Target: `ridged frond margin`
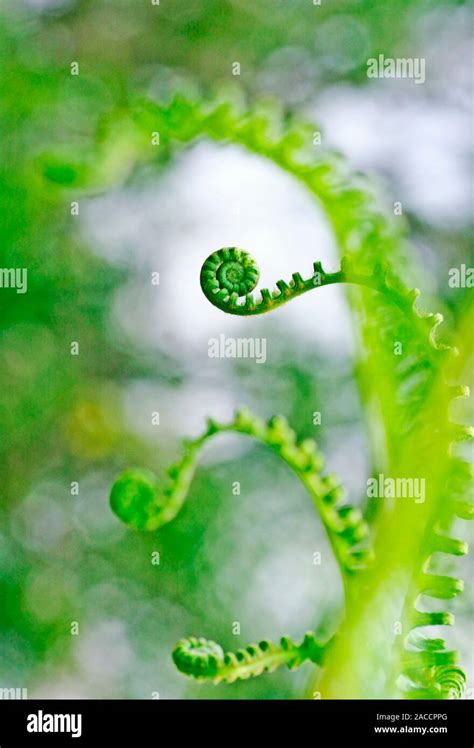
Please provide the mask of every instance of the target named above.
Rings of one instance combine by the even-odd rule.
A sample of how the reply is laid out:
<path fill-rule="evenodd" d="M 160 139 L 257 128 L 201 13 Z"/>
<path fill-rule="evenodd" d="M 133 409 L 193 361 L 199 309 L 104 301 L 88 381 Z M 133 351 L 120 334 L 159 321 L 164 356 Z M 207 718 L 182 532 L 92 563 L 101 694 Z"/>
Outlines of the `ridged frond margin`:
<path fill-rule="evenodd" d="M 399 681 L 399 686 L 408 698 L 440 699 L 445 698 L 463 698 L 466 682 L 466 677 L 463 670 L 457 665 L 458 652 L 447 649 L 444 640 L 431 638 L 423 634 L 420 630 L 427 626 L 454 625 L 454 617 L 450 611 L 419 611 L 419 602 L 421 595 L 439 600 L 450 600 L 461 594 L 464 588 L 463 580 L 452 576 L 432 573 L 431 568 L 437 553 L 459 557 L 468 553 L 468 544 L 464 541 L 450 537 L 439 525 L 428 532 L 426 557 L 421 572 L 415 575 L 412 581 L 407 600 L 404 626 L 409 632 L 404 641 L 405 650 L 402 656 L 402 672 Z M 472 485 L 472 468 L 466 461 L 451 458 L 450 491 L 451 500 L 446 512 L 463 519 L 473 519 L 473 505 L 464 501 L 466 484 Z M 444 516 L 444 524 L 450 525 L 449 516 Z M 460 501 L 456 500 L 459 491 Z"/>

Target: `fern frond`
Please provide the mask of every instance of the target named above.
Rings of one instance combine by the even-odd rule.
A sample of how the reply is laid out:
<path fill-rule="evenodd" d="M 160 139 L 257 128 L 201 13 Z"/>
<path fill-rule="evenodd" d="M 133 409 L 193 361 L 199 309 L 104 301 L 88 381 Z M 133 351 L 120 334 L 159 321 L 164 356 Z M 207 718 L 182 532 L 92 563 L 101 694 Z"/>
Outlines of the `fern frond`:
<path fill-rule="evenodd" d="M 230 683 L 271 672 L 284 665 L 293 671 L 306 661 L 321 665 L 330 643 L 320 644 L 313 632 L 307 632 L 299 646 L 288 637 L 282 637 L 278 645 L 269 640 L 263 640 L 256 644 L 251 644 L 232 652 L 225 653 L 219 644 L 203 638 L 192 637 L 179 641 L 173 652 L 173 661 L 180 672 L 199 681 L 211 681 L 216 684 L 223 682 Z"/>
<path fill-rule="evenodd" d="M 259 277 L 259 268 L 249 253 L 236 247 L 227 247 L 216 251 L 207 258 L 202 267 L 200 278 L 202 290 L 212 304 L 223 311 L 232 314 L 245 316 L 266 313 L 315 288 L 343 282 L 363 285 L 377 289 L 381 286 L 380 280 L 370 275 L 356 273 L 349 259 L 343 258 L 340 271 L 332 273 L 325 272 L 320 262 L 314 262 L 314 273 L 305 281 L 297 271 L 288 282 L 281 280 L 276 281 L 276 289 L 272 291 L 264 288 L 260 292 L 260 298 L 256 302 L 251 294 L 257 284 Z M 239 300 L 244 299 L 243 303 Z"/>
<path fill-rule="evenodd" d="M 324 461 L 314 441 L 309 439 L 298 442 L 295 434 L 283 417 L 274 417 L 266 424 L 247 410 L 240 410 L 231 422 L 222 425 L 209 418 L 206 431 L 194 441 L 186 441 L 183 458 L 168 470 L 169 480 L 162 490 L 153 473 L 139 469 L 130 469 L 121 474 L 113 484 L 110 500 L 112 509 L 122 521 L 136 529 L 154 531 L 174 518 L 184 503 L 193 477 L 200 448 L 214 435 L 231 432 L 250 436 L 271 448 L 293 471 L 305 485 L 323 522 L 343 575 L 349 575 L 366 566 L 371 559 L 368 528 L 359 510 L 343 501 L 344 492 L 338 480 L 331 476 L 321 476 Z M 309 632 L 298 646 L 287 637 L 283 637 L 278 646 L 267 640 L 224 655 L 220 646 L 214 642 L 195 638 L 183 639 L 174 650 L 173 659 L 181 671 L 198 679 L 230 682 L 271 671 L 284 663 L 290 668 L 297 667 L 307 659 L 320 664 L 323 648 Z"/>
<path fill-rule="evenodd" d="M 414 631 L 407 640 L 413 650 L 408 650 L 402 659 L 403 671 L 399 681 L 400 688 L 405 698 L 414 699 L 459 699 L 463 697 L 466 684 L 466 676 L 462 668 L 456 665 L 459 653 L 447 649 L 444 640 L 428 638 Z"/>
<path fill-rule="evenodd" d="M 266 424 L 247 410 L 237 411 L 234 419 L 230 423 L 221 424 L 209 419 L 207 428 L 201 436 L 194 440 L 186 441 L 182 458 L 168 470 L 168 481 L 161 489 L 153 473 L 139 469 L 129 469 L 119 476 L 112 487 L 110 500 L 112 509 L 123 522 L 137 529 L 153 531 L 170 521 L 178 514 L 186 498 L 193 477 L 200 448 L 214 435 L 231 432 L 249 436 L 271 448 L 292 470 L 306 487 L 321 518 L 343 574 L 350 574 L 366 565 L 371 559 L 368 527 L 359 509 L 344 502 L 344 491 L 338 479 L 331 475 L 321 476 L 324 460 L 313 440 L 308 439 L 298 442 L 294 432 L 283 417 L 274 417 Z"/>
<path fill-rule="evenodd" d="M 451 500 L 445 509 L 444 516 L 437 526 L 427 532 L 425 559 L 420 573 L 415 575 L 412 580 L 406 602 L 404 628 L 409 630 L 404 642 L 405 650 L 401 657 L 402 666 L 399 685 L 408 698 L 461 698 L 464 692 L 466 678 L 462 669 L 456 665 L 458 653 L 446 649 L 444 640 L 428 638 L 418 630 L 423 627 L 437 625 L 454 625 L 454 616 L 448 611 L 423 612 L 418 609 L 420 595 L 443 600 L 449 600 L 459 595 L 464 589 L 463 580 L 455 577 L 431 573 L 431 569 L 436 553 L 440 553 L 458 557 L 468 553 L 468 543 L 451 537 L 442 528 L 449 526 L 454 516 L 462 518 L 472 518 L 472 505 L 462 501 L 455 502 L 458 497 L 464 497 L 466 484 L 472 483 L 472 467 L 461 459 L 450 459 L 450 488 Z"/>

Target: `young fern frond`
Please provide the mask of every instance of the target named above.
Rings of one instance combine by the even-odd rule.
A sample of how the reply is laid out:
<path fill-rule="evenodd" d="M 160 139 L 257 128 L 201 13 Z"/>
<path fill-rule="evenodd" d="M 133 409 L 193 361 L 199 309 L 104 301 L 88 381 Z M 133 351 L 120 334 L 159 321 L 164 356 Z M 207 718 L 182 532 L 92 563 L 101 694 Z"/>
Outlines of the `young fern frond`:
<path fill-rule="evenodd" d="M 323 645 L 317 640 L 314 632 L 307 632 L 299 646 L 288 637 L 282 637 L 278 645 L 269 640 L 264 640 L 256 644 L 250 644 L 234 652 L 225 653 L 217 643 L 201 638 L 192 637 L 179 641 L 173 652 L 174 663 L 180 672 L 199 681 L 211 681 L 216 684 L 222 682 L 231 683 L 274 671 L 285 664 L 289 669 L 294 670 L 307 661 L 321 665 L 325 654 L 330 645 L 330 641 Z"/>
<path fill-rule="evenodd" d="M 161 491 L 154 475 L 147 470 L 129 469 L 119 476 L 112 487 L 110 500 L 112 509 L 122 521 L 136 529 L 154 531 L 173 519 L 179 512 L 187 496 L 193 477 L 200 448 L 214 435 L 231 432 L 250 436 L 271 448 L 293 471 L 305 485 L 323 522 L 346 584 L 348 577 L 366 566 L 372 559 L 368 527 L 359 510 L 343 501 L 344 492 L 338 480 L 331 476 L 320 476 L 324 462 L 314 441 L 307 439 L 298 443 L 295 434 L 283 417 L 274 417 L 266 424 L 248 411 L 241 410 L 228 424 L 219 424 L 209 419 L 206 431 L 195 440 L 186 442 L 183 458 L 168 470 L 169 481 Z M 274 670 L 282 664 L 294 669 L 307 660 L 320 664 L 328 645 L 321 645 L 310 631 L 305 636 L 301 644 L 297 645 L 288 637 L 282 637 L 279 646 L 267 640 L 240 649 L 235 653 L 224 653 L 220 645 L 202 638 L 181 639 L 173 653 L 174 662 L 180 671 L 199 680 L 225 681 L 229 683 Z"/>
<path fill-rule="evenodd" d="M 260 299 L 255 301 L 251 293 L 256 287 L 259 277 L 259 269 L 253 258 L 245 251 L 236 247 L 227 247 L 216 251 L 207 258 L 202 267 L 200 278 L 201 287 L 208 300 L 216 307 L 230 314 L 245 316 L 262 314 L 275 309 L 293 299 L 315 288 L 338 283 L 355 283 L 377 289 L 381 286 L 379 278 L 374 276 L 358 274 L 354 271 L 350 258 L 344 258 L 339 272 L 326 273 L 319 261 L 314 263 L 314 272 L 310 278 L 304 281 L 299 273 L 294 273 L 288 284 L 281 279 L 276 282 L 276 289 L 271 292 L 267 289 L 262 289 Z M 239 302 L 244 296 L 244 304 Z"/>
<path fill-rule="evenodd" d="M 260 290 L 260 297 L 256 301 L 251 293 L 256 287 L 260 274 L 257 263 L 249 253 L 237 247 L 224 247 L 211 254 L 203 264 L 200 276 L 200 282 L 203 293 L 212 304 L 226 313 L 242 316 L 249 316 L 267 313 L 312 290 L 326 286 L 341 283 L 363 286 L 377 291 L 384 296 L 386 300 L 400 308 L 433 348 L 438 351 L 448 351 L 449 347 L 438 340 L 437 331 L 443 320 L 443 315 L 424 312 L 418 308 L 417 303 L 420 293 L 419 289 L 409 289 L 385 266 L 378 264 L 371 273 L 357 271 L 357 261 L 349 256 L 342 256 L 339 271 L 326 273 L 320 261 L 313 262 L 313 274 L 305 280 L 298 271 L 294 273 L 288 283 L 281 279 L 276 282 L 274 291 L 265 288 Z M 408 368 L 410 372 L 415 367 L 412 360 Z"/>
<path fill-rule="evenodd" d="M 218 434 L 233 432 L 251 437 L 271 448 L 292 470 L 306 487 L 320 516 L 343 574 L 347 576 L 368 563 L 371 557 L 368 527 L 359 510 L 344 502 L 344 491 L 338 479 L 331 475 L 321 476 L 324 461 L 314 441 L 310 439 L 298 442 L 295 433 L 282 416 L 274 417 L 266 424 L 247 410 L 237 411 L 233 420 L 228 423 L 221 424 L 209 419 L 207 429 L 198 439 L 185 441 L 183 458 L 168 469 L 169 480 L 161 490 L 153 473 L 139 469 L 129 469 L 119 476 L 112 487 L 111 496 L 111 507 L 123 522 L 137 529 L 153 531 L 170 521 L 178 514 L 186 498 L 193 478 L 200 449 L 209 439 Z"/>

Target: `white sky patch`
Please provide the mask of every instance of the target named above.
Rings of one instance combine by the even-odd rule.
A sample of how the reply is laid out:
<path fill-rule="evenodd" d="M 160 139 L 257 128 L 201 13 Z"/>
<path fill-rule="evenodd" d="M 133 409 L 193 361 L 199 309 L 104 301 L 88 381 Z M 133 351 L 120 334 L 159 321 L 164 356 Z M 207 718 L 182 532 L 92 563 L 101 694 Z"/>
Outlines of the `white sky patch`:
<path fill-rule="evenodd" d="M 353 167 L 390 175 L 390 195 L 432 224 L 455 228 L 464 225 L 470 210 L 469 133 L 465 116 L 457 107 L 442 100 L 424 98 L 414 99 L 404 95 L 398 84 L 406 85 L 406 81 L 395 81 L 397 88 L 390 90 L 392 80 L 375 82 L 371 88 L 362 90 L 343 85 L 325 92 L 314 107 L 323 127 L 323 135 L 332 146 L 346 153 Z"/>

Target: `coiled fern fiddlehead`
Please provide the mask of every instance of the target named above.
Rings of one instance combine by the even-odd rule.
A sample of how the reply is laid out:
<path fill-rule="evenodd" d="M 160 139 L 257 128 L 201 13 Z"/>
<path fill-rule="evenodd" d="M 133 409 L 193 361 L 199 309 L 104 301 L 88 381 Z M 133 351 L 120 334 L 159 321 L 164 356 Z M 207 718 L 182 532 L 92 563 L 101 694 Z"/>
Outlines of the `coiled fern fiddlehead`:
<path fill-rule="evenodd" d="M 200 449 L 214 435 L 230 432 L 249 436 L 270 447 L 291 469 L 304 484 L 321 518 L 336 556 L 345 575 L 349 575 L 362 563 L 366 563 L 370 550 L 366 545 L 359 545 L 368 538 L 368 528 L 359 510 L 344 502 L 344 489 L 334 475 L 320 476 L 325 463 L 313 440 L 307 439 L 299 443 L 294 432 L 283 417 L 274 417 L 266 424 L 247 410 L 237 411 L 234 419 L 225 425 L 209 419 L 207 428 L 203 434 L 194 440 L 186 440 L 182 459 L 168 469 L 169 480 L 163 488 L 159 487 L 153 474 L 147 471 L 133 469 L 125 471 L 114 483 L 111 493 L 111 506 L 115 513 L 127 524 L 141 530 L 154 531 L 176 517 L 186 498 L 193 478 Z"/>
<path fill-rule="evenodd" d="M 216 684 L 223 682 L 232 683 L 239 679 L 243 680 L 266 672 L 270 673 L 285 664 L 291 671 L 307 661 L 322 665 L 325 654 L 329 647 L 328 642 L 324 645 L 318 642 L 313 632 L 307 632 L 299 646 L 288 637 L 282 637 L 278 646 L 269 640 L 263 640 L 257 644 L 248 645 L 234 652 L 225 653 L 217 643 L 203 638 L 190 637 L 179 642 L 173 652 L 173 659 L 179 671 L 200 681 L 209 680 Z"/>
<path fill-rule="evenodd" d="M 207 429 L 199 438 L 186 441 L 182 459 L 168 470 L 169 482 L 161 489 L 154 475 L 147 471 L 133 469 L 125 471 L 114 483 L 111 493 L 111 507 L 120 519 L 136 529 L 154 531 L 176 517 L 186 499 L 193 477 L 200 448 L 214 435 L 230 432 L 249 436 L 270 447 L 291 469 L 304 484 L 322 520 L 345 580 L 367 563 L 371 555 L 368 528 L 359 510 L 344 502 L 344 491 L 337 478 L 331 475 L 321 476 L 324 461 L 313 440 L 307 439 L 298 443 L 295 434 L 283 417 L 274 417 L 266 424 L 248 411 L 241 410 L 230 423 L 221 424 L 209 419 Z M 223 681 L 230 682 L 269 672 L 284 664 L 293 669 L 308 660 L 320 665 L 328 645 L 317 642 L 313 633 L 307 633 L 299 646 L 285 636 L 278 645 L 267 640 L 224 655 L 222 648 L 214 642 L 201 638 L 183 639 L 175 648 L 173 658 L 180 671 L 201 680 Z"/>
<path fill-rule="evenodd" d="M 342 257 L 340 270 L 331 273 L 324 270 L 321 261 L 313 262 L 313 272 L 309 278 L 303 279 L 300 273 L 294 273 L 288 283 L 283 280 L 276 281 L 276 287 L 274 291 L 264 288 L 260 290 L 260 298 L 255 300 L 252 294 L 256 287 L 260 276 L 258 265 L 249 253 L 237 247 L 224 247 L 211 254 L 204 262 L 201 270 L 200 281 L 203 293 L 214 306 L 227 313 L 242 316 L 258 315 L 269 312 L 298 297 L 314 289 L 339 283 L 348 283 L 367 287 L 384 293 L 402 308 L 410 312 L 420 292 L 416 289 L 404 293 L 401 284 L 397 282 L 397 277 L 388 277 L 388 268 L 378 265 L 372 274 L 357 272 L 355 262 L 348 256 Z M 433 315 L 437 326 L 442 318 Z"/>

